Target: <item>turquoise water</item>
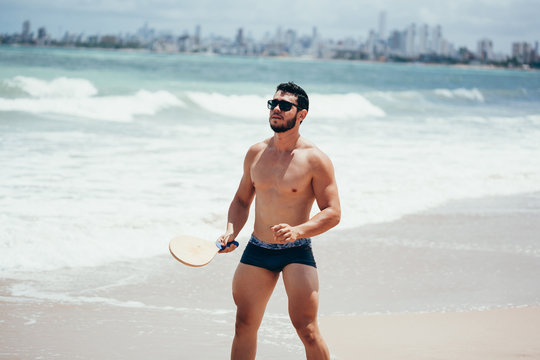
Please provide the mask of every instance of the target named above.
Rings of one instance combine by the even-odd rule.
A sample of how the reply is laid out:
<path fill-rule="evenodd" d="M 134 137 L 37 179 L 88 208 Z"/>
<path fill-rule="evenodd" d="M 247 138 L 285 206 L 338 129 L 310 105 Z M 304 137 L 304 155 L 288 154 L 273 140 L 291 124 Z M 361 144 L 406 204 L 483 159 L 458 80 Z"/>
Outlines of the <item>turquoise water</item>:
<path fill-rule="evenodd" d="M 126 52 L 31 48 L 10 48 L 2 47 L 0 61 L 3 66 L 0 73 L 5 78 L 22 71 L 26 74 L 49 78 L 69 74 L 85 74 L 102 86 L 110 89 L 113 81 L 123 81 L 128 88 L 141 80 L 144 85 L 155 83 L 158 90 L 162 84 L 192 90 L 218 90 L 227 89 L 241 93 L 249 93 L 257 88 L 259 93 L 272 84 L 282 82 L 284 78 L 293 80 L 314 92 L 329 93 L 342 93 L 364 91 L 388 91 L 429 90 L 440 88 L 479 88 L 488 101 L 499 101 L 507 96 L 525 101 L 538 101 L 540 94 L 538 72 L 530 72 L 495 69 L 454 68 L 438 66 L 387 64 L 355 62 L 260 58 Z"/>

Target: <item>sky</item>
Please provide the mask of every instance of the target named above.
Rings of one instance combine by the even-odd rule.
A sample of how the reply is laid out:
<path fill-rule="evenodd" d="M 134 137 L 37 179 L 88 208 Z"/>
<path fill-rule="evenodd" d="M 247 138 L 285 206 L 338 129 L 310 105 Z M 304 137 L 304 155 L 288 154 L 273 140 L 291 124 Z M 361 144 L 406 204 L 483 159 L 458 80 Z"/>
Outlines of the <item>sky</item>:
<path fill-rule="evenodd" d="M 169 31 L 175 34 L 194 33 L 196 25 L 200 25 L 202 38 L 211 34 L 233 38 L 239 28 L 243 28 L 245 33 L 259 40 L 266 33 L 275 33 L 277 28 L 296 30 L 300 35 L 312 33 L 313 27 L 317 27 L 318 33 L 324 38 L 338 39 L 348 37 L 365 40 L 371 29 L 378 31 L 379 13 L 386 11 L 386 34 L 393 30 L 403 30 L 411 24 L 434 26 L 441 25 L 443 36 L 457 48 L 467 46 L 472 52 L 476 50 L 478 40 L 486 38 L 493 41 L 495 52 L 510 54 L 512 42 L 529 42 L 534 46 L 536 41 L 540 41 L 540 0 L 456 0 L 441 2 L 430 0 L 335 0 L 331 1 L 311 0 L 276 0 L 264 2 L 251 0 L 212 1 L 208 0 L 6 0 L 0 0 L 0 33 L 20 33 L 23 21 L 30 20 L 34 33 L 43 25 L 53 37 L 59 37 L 66 32 L 104 35 L 108 34 L 133 33 L 145 24 L 157 30 Z"/>

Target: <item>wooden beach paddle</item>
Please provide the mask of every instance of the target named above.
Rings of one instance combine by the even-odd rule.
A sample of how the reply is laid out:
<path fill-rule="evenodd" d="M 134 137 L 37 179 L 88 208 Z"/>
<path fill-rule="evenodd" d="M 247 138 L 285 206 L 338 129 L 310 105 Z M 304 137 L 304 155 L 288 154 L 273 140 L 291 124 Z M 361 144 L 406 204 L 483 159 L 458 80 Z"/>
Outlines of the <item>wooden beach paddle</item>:
<path fill-rule="evenodd" d="M 197 237 L 182 235 L 171 240 L 169 244 L 169 249 L 172 255 L 175 259 L 188 266 L 199 267 L 206 265 L 211 262 L 218 252 L 219 251 L 225 248 L 219 241 L 214 243 Z M 233 241 L 226 245 L 228 246 L 233 245 L 239 246 L 239 242 Z"/>

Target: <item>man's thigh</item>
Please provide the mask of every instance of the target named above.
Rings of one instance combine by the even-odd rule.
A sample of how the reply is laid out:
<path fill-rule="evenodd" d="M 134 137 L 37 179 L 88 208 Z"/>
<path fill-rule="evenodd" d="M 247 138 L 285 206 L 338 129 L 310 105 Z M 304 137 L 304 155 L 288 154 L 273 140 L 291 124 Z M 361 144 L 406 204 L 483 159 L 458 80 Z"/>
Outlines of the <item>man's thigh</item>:
<path fill-rule="evenodd" d="M 310 323 L 316 319 L 317 315 L 319 299 L 319 288 L 318 273 L 316 268 L 312 266 L 300 264 L 289 264 L 283 270 L 283 279 L 286 291 L 288 296 L 289 312 L 291 319 L 295 325 L 305 325 Z"/>
<path fill-rule="evenodd" d="M 239 263 L 233 279 L 233 296 L 237 309 L 237 318 L 242 321 L 257 324 L 261 321 L 269 299 L 279 277 L 279 273 L 273 272 L 266 269 L 250 265 Z"/>

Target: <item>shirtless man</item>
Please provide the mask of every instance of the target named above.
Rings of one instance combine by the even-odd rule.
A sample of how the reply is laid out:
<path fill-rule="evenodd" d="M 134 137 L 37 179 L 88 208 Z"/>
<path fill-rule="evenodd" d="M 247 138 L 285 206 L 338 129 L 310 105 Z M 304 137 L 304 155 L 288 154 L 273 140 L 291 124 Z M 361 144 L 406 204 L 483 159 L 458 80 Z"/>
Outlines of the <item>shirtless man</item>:
<path fill-rule="evenodd" d="M 270 112 L 269 120 L 274 136 L 252 146 L 247 153 L 243 165 L 244 172 L 238 189 L 229 208 L 226 232 L 219 239 L 223 245 L 234 241 L 247 220 L 251 203 L 255 197 L 255 218 L 254 229 L 235 273 L 233 281 L 233 297 L 237 308 L 235 332 L 231 354 L 232 360 L 255 359 L 257 343 L 257 333 L 267 304 L 281 272 L 287 295 L 290 319 L 304 345 L 307 359 L 329 359 L 329 351 L 320 333 L 317 320 L 319 287 L 317 270 L 311 247 L 311 237 L 321 234 L 339 223 L 341 213 L 337 187 L 332 163 L 326 155 L 299 134 L 299 127 L 308 114 L 309 100 L 304 90 L 294 83 L 279 84 L 272 100 L 267 101 Z M 311 209 L 315 199 L 320 210 L 316 215 L 310 218 Z M 232 252 L 237 246 L 231 245 L 221 252 Z"/>

